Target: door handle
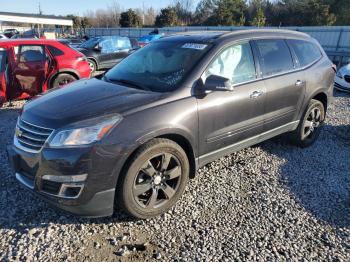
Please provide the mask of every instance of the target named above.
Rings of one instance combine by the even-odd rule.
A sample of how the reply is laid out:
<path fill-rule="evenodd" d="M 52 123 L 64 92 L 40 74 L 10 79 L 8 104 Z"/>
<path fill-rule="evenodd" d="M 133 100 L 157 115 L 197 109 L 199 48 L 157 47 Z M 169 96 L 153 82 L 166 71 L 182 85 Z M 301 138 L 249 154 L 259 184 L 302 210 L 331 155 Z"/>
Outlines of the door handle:
<path fill-rule="evenodd" d="M 304 83 L 304 81 L 298 80 L 297 80 L 295 84 L 295 86 L 302 86 Z"/>
<path fill-rule="evenodd" d="M 253 91 L 255 92 L 251 93 L 250 98 L 256 98 L 260 97 L 263 93 L 264 92 L 258 91 Z"/>

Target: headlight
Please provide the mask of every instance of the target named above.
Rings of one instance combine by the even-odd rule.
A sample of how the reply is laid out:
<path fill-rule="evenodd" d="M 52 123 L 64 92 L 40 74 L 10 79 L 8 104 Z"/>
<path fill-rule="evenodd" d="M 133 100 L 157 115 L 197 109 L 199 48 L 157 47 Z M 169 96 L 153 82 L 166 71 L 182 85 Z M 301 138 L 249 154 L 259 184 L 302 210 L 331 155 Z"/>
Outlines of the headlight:
<path fill-rule="evenodd" d="M 51 147 L 76 146 L 81 145 L 87 145 L 93 143 L 102 139 L 109 131 L 123 119 L 120 115 L 114 115 L 112 116 L 88 120 L 75 125 L 79 126 L 83 125 L 83 127 L 68 129 L 60 131 L 50 140 L 49 145 Z M 88 125 L 86 124 L 96 123 L 97 120 L 98 124 Z"/>

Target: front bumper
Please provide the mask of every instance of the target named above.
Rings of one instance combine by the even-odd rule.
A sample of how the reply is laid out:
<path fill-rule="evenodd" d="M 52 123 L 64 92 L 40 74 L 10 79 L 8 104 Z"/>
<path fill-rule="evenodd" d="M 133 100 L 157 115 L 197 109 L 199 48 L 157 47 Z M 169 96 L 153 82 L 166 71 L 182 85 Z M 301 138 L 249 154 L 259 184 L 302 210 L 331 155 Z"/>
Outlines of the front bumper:
<path fill-rule="evenodd" d="M 26 152 L 14 146 L 7 147 L 8 158 L 16 175 L 16 179 L 25 187 L 55 207 L 76 215 L 86 217 L 95 217 L 112 216 L 114 209 L 114 199 L 117 176 L 113 171 L 116 160 L 109 153 L 107 156 L 102 153 L 106 151 L 95 148 L 45 149 L 38 153 L 32 153 Z M 82 181 L 69 181 L 73 177 L 87 177 Z M 55 177 L 54 181 L 47 180 L 45 179 Z"/>

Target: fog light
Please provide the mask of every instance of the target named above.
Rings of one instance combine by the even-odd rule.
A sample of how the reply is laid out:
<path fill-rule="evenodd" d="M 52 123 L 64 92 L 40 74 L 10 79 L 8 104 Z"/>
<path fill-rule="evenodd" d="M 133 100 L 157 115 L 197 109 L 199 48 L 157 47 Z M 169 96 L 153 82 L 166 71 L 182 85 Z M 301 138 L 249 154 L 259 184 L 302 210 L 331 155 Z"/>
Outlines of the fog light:
<path fill-rule="evenodd" d="M 60 197 L 67 198 L 78 198 L 82 191 L 84 186 L 83 184 L 62 184 L 61 187 L 60 191 L 58 196 Z"/>

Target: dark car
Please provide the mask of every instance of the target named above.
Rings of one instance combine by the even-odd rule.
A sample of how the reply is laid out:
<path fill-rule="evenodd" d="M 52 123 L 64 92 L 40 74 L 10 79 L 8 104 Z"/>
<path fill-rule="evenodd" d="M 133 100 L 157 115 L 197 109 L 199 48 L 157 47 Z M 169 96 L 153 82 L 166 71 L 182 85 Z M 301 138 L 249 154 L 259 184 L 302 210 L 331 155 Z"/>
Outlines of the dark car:
<path fill-rule="evenodd" d="M 13 29 L 13 28 L 11 29 L 5 29 L 3 33 L 6 37 L 10 38 L 14 36 L 15 35 L 19 34 L 19 31 L 17 29 Z"/>
<path fill-rule="evenodd" d="M 85 41 L 79 38 L 64 38 L 56 40 L 60 42 L 63 44 L 65 44 L 65 45 L 75 49 L 79 48 L 80 46 L 80 45 Z"/>
<path fill-rule="evenodd" d="M 100 37 L 93 37 L 81 44 L 77 50 L 84 54 L 88 59 L 89 64 L 92 72 L 103 69 L 109 69 L 118 63 L 127 56 L 132 49 L 132 45 L 128 37 L 112 36 L 102 36 Z"/>
<path fill-rule="evenodd" d="M 248 30 L 232 32 L 189 34 L 164 38 L 153 42 L 129 56 L 99 79 L 76 82 L 65 88 L 51 92 L 25 105 L 17 124 L 14 143 L 8 151 L 15 170 L 16 178 L 25 186 L 55 206 L 78 215 L 94 217 L 112 215 L 115 205 L 135 217 L 148 218 L 161 214 L 171 208 L 183 193 L 188 179 L 193 178 L 198 168 L 213 160 L 283 133 L 288 133 L 295 144 L 304 147 L 312 145 L 320 133 L 328 105 L 332 99 L 334 72 L 331 62 L 317 41 L 303 33 L 280 30 Z"/>

